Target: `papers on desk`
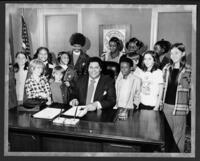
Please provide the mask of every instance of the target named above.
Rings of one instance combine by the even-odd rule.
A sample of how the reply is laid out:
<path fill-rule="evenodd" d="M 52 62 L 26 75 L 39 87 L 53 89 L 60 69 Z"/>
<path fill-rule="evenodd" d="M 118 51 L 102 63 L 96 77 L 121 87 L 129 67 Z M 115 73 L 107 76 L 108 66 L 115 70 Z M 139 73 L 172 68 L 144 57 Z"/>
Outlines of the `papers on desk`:
<path fill-rule="evenodd" d="M 72 126 L 76 125 L 79 121 L 79 119 L 72 118 L 68 118 L 58 117 L 52 121 L 54 122 L 52 123 L 60 125 L 62 124 L 71 126 L 72 124 Z"/>
<path fill-rule="evenodd" d="M 82 117 L 87 113 L 87 109 L 86 111 L 85 106 L 75 106 L 71 108 L 61 115 L 63 115 L 77 117 Z M 77 107 L 77 112 L 76 110 Z M 75 115 L 76 112 L 76 116 Z"/>
<path fill-rule="evenodd" d="M 51 119 L 55 118 L 58 114 L 60 114 L 62 109 L 54 108 L 53 108 L 48 107 L 40 111 L 33 115 L 34 118 Z"/>

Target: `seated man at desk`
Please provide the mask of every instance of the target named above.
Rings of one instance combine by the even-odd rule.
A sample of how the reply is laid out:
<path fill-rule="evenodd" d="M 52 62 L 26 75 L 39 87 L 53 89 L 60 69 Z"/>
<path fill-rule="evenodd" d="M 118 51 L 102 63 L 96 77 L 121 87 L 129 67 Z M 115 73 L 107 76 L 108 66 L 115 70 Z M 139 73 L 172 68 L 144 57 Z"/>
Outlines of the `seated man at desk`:
<path fill-rule="evenodd" d="M 87 112 L 88 111 L 95 111 L 96 109 L 111 108 L 115 105 L 116 101 L 116 96 L 114 80 L 110 77 L 106 75 L 101 74 L 102 68 L 102 62 L 100 58 L 96 57 L 92 57 L 89 59 L 88 70 L 88 75 L 83 76 L 78 79 L 75 87 L 73 96 L 74 98 L 70 101 L 70 105 L 74 106 L 81 105 L 86 105 Z"/>

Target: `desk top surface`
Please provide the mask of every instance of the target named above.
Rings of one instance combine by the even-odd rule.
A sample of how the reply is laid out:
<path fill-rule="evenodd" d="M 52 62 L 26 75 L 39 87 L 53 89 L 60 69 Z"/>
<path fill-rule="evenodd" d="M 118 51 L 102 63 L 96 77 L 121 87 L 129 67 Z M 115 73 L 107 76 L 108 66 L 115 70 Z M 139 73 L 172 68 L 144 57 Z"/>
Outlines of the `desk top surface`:
<path fill-rule="evenodd" d="M 95 139 L 111 141 L 121 141 L 129 143 L 135 142 L 139 142 L 159 144 L 164 144 L 164 124 L 163 113 L 161 112 L 150 110 L 141 110 L 136 111 L 130 110 L 129 112 L 129 116 L 127 120 L 120 120 L 116 119 L 116 121 L 112 122 L 101 122 L 82 120 L 74 127 L 70 126 L 60 125 L 56 125 L 52 123 L 52 120 L 38 119 L 31 117 L 35 112 L 26 112 L 18 111 L 15 109 L 11 109 L 9 112 L 9 128 L 10 130 L 35 133 L 40 134 L 50 134 L 64 136 L 70 136 L 74 137 Z M 102 119 L 101 116 L 105 117 L 104 113 L 107 113 L 113 109 L 107 110 L 99 110 L 95 111 L 92 115 L 96 115 Z M 106 115 L 108 117 L 110 116 Z"/>

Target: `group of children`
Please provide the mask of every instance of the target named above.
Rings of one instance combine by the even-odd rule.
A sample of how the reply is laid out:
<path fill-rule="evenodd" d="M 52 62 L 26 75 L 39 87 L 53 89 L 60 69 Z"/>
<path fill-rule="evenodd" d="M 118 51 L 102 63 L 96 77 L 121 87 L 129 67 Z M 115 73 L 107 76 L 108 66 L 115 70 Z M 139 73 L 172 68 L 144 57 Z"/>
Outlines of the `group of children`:
<path fill-rule="evenodd" d="M 172 45 L 167 41 L 163 40 L 157 42 L 154 46 L 154 50 L 145 50 L 144 44 L 136 38 L 130 39 L 126 44 L 126 53 L 122 54 L 121 52 L 123 48 L 122 43 L 118 38 L 112 37 L 109 42 L 110 47 L 110 51 L 104 55 L 104 61 L 114 61 L 120 64 L 120 72 L 115 81 L 116 93 L 116 107 L 119 107 L 135 109 L 158 110 L 163 110 L 174 135 L 175 140 L 181 152 L 183 152 L 184 148 L 186 116 L 189 110 L 191 85 L 191 69 L 186 63 L 185 46 L 181 43 L 176 43 Z M 25 52 L 18 52 L 16 55 L 16 62 L 14 66 L 17 98 L 19 104 L 23 103 L 24 99 L 29 99 L 40 98 L 46 100 L 47 105 L 54 103 L 68 104 L 70 100 L 70 95 L 72 94 L 75 81 L 82 75 L 87 74 L 87 63 L 89 56 L 81 50 L 85 43 L 84 34 L 76 33 L 71 36 L 70 42 L 74 49 L 69 52 L 60 52 L 57 56 L 57 63 L 52 63 L 52 57 L 47 47 L 42 47 L 38 48 L 33 58 L 30 62 Z"/>
<path fill-rule="evenodd" d="M 120 107 L 141 109 L 150 110 L 163 110 L 165 115 L 173 134 L 176 143 L 180 152 L 184 152 L 185 137 L 186 123 L 186 117 L 191 107 L 191 70 L 190 66 L 186 62 L 186 53 L 185 46 L 181 43 L 172 44 L 168 41 L 162 39 L 154 44 L 154 50 L 146 50 L 144 53 L 139 51 L 144 44 L 135 38 L 133 38 L 128 41 L 126 45 L 127 52 L 122 56 L 118 55 L 118 58 L 121 70 L 116 80 L 116 91 L 117 97 L 116 106 Z M 118 59 L 114 58 L 113 60 L 110 59 L 110 61 L 116 61 Z M 110 50 L 110 55 L 112 55 L 112 50 Z"/>
<path fill-rule="evenodd" d="M 48 48 L 41 47 L 36 54 L 38 56 L 29 62 L 25 52 L 20 52 L 16 54 L 16 61 L 15 68 L 16 89 L 18 104 L 22 104 L 26 99 L 32 99 L 37 98 L 46 100 L 46 104 L 49 105 L 53 102 L 67 104 L 69 100 L 69 93 L 71 89 L 70 87 L 73 86 L 73 81 L 77 78 L 77 74 L 73 68 L 69 63 L 70 58 L 68 53 L 64 52 L 60 52 L 57 59 L 58 63 L 57 65 L 52 63 L 49 58 Z"/>

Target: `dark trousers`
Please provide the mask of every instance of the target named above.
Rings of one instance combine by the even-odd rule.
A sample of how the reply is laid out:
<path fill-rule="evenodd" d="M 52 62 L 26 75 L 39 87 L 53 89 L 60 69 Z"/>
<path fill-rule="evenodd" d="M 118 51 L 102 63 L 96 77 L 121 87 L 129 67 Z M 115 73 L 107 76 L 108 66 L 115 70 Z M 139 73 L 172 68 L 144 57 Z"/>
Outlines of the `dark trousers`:
<path fill-rule="evenodd" d="M 153 110 L 155 106 L 148 106 L 141 103 L 139 105 L 139 110 Z"/>

